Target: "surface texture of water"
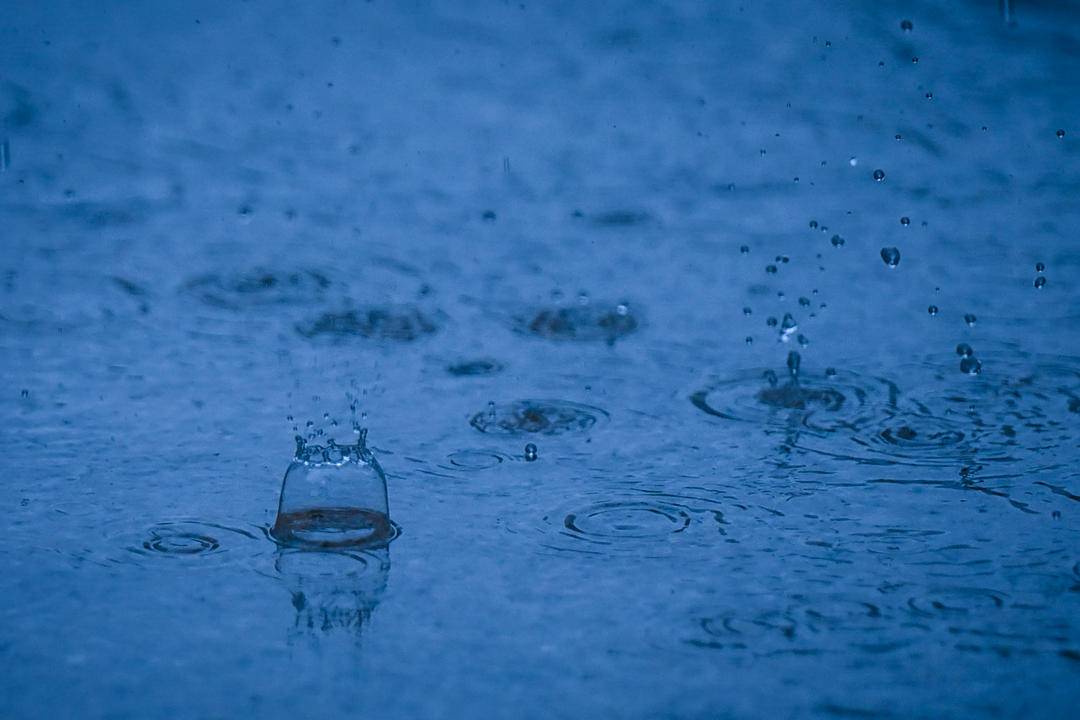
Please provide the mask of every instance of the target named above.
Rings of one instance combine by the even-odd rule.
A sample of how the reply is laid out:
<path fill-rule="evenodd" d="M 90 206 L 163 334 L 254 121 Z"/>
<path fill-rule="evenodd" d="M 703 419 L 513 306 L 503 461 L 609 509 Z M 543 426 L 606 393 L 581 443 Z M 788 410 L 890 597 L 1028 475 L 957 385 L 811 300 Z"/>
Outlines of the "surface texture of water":
<path fill-rule="evenodd" d="M 0 410 L 3 444 L 0 658 L 3 717 L 181 717 L 933 717 L 1068 716 L 1080 701 L 1080 74 L 1080 10 L 1074 2 L 1014 2 L 1005 20 L 997 2 L 823 3 L 794 0 L 756 3 L 7 3 L 0 13 Z M 396 538 L 390 546 L 337 553 L 278 548 L 268 537 L 296 426 L 332 435 L 348 422 L 346 394 L 358 396 L 369 444 L 386 473 Z"/>

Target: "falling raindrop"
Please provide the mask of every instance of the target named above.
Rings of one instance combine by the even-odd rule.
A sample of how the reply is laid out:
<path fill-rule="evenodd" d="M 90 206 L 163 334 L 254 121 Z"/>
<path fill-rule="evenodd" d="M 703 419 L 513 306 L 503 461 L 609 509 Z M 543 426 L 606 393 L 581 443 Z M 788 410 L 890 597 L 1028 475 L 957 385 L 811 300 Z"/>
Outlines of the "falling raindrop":
<path fill-rule="evenodd" d="M 752 313 L 752 308 L 748 307 L 743 307 L 743 312 L 744 316 L 750 316 Z"/>
<path fill-rule="evenodd" d="M 970 345 L 966 343 L 961 343 L 956 346 L 956 351 L 957 355 L 965 358 L 973 356 L 974 352 Z"/>
<path fill-rule="evenodd" d="M 891 268 L 895 268 L 900 262 L 900 251 L 895 247 L 885 247 L 881 249 L 880 254 L 883 261 Z"/>
<path fill-rule="evenodd" d="M 1037 289 L 1042 289 L 1046 285 L 1047 279 L 1043 276 L 1038 276 L 1034 281 L 1034 287 Z"/>
<path fill-rule="evenodd" d="M 837 234 L 831 238 L 831 242 L 834 247 L 841 247 L 845 244 L 845 240 L 841 236 Z"/>
<path fill-rule="evenodd" d="M 963 373 L 970 375 L 976 375 L 981 373 L 981 362 L 973 356 L 963 358 L 960 363 L 960 368 Z"/>
<path fill-rule="evenodd" d="M 901 225 L 905 226 L 905 227 L 910 225 L 910 218 L 906 216 L 902 216 L 900 220 Z"/>
<path fill-rule="evenodd" d="M 884 171 L 880 169 L 876 169 L 873 173 L 873 177 L 875 181 L 881 182 L 885 179 L 885 175 Z"/>
<path fill-rule="evenodd" d="M 740 248 L 740 253 L 745 255 L 749 253 L 750 249 L 748 245 L 742 245 Z"/>
<path fill-rule="evenodd" d="M 975 315 L 971 313 L 964 314 L 965 323 L 970 327 L 975 326 L 977 319 Z"/>
<path fill-rule="evenodd" d="M 900 24 L 901 29 L 906 32 L 911 32 L 913 29 L 913 22 L 907 19 L 903 19 Z"/>
<path fill-rule="evenodd" d="M 935 316 L 939 313 L 939 308 L 935 305 L 932 304 L 928 306 L 928 314 L 931 316 Z"/>
<path fill-rule="evenodd" d="M 1045 271 L 1045 264 L 1042 262 L 1037 262 L 1035 266 L 1035 271 L 1041 273 Z"/>
<path fill-rule="evenodd" d="M 537 446 L 532 443 L 527 443 L 524 449 L 524 454 L 525 460 L 531 462 L 537 460 L 538 456 Z"/>
<path fill-rule="evenodd" d="M 1064 138 L 1066 133 L 1063 129 L 1057 129 L 1056 134 L 1057 138 L 1062 139 Z"/>
<path fill-rule="evenodd" d="M 796 378 L 798 375 L 799 369 L 801 362 L 801 357 L 797 351 L 789 351 L 786 362 L 789 373 L 792 378 Z"/>

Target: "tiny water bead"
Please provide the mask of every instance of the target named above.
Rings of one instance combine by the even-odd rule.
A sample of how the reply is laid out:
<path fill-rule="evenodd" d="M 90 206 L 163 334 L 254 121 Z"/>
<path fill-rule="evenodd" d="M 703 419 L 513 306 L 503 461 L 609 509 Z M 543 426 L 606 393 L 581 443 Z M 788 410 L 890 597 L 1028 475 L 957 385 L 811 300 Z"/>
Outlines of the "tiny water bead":
<path fill-rule="evenodd" d="M 1036 272 L 1040 273 L 1044 272 L 1046 267 L 1044 263 L 1042 262 L 1037 262 L 1035 266 L 1035 268 Z"/>
<path fill-rule="evenodd" d="M 977 375 L 981 373 L 982 365 L 978 359 L 972 356 L 962 358 L 960 365 L 960 369 L 962 373 L 969 375 Z"/>
<path fill-rule="evenodd" d="M 601 409 L 577 403 L 557 400 L 520 400 L 500 405 L 490 404 L 487 410 L 474 414 L 469 422 L 477 430 L 487 434 L 510 435 L 526 435 L 530 434 L 551 435 L 585 432 L 607 419 L 609 415 Z"/>
<path fill-rule="evenodd" d="M 880 255 L 884 263 L 891 268 L 895 268 L 900 263 L 900 251 L 895 247 L 883 247 L 880 252 Z"/>
<path fill-rule="evenodd" d="M 740 245 L 740 253 L 744 255 L 749 253 L 750 252 L 750 248 L 746 245 L 742 245 L 741 247 Z"/>
<path fill-rule="evenodd" d="M 875 169 L 873 172 L 873 179 L 878 182 L 882 182 L 885 178 L 885 172 L 880 169 Z"/>
<path fill-rule="evenodd" d="M 775 264 L 770 264 L 765 267 L 765 272 L 769 274 L 775 274 L 779 271 Z"/>
<path fill-rule="evenodd" d="M 973 327 L 976 323 L 977 319 L 975 315 L 971 313 L 964 314 L 964 321 L 969 327 Z"/>
<path fill-rule="evenodd" d="M 538 451 L 536 445 L 532 443 L 527 443 L 524 449 L 524 456 L 526 461 L 531 462 L 537 460 L 538 456 Z"/>
<path fill-rule="evenodd" d="M 900 218 L 900 223 L 901 225 L 906 227 L 910 225 L 910 218 L 906 216 L 904 216 Z"/>
<path fill-rule="evenodd" d="M 831 243 L 833 246 L 838 248 L 843 246 L 845 244 L 845 240 L 839 235 L 837 234 L 832 236 Z"/>
<path fill-rule="evenodd" d="M 965 358 L 974 356 L 974 350 L 969 344 L 965 343 L 959 343 L 956 347 L 955 351 L 958 356 Z"/>
<path fill-rule="evenodd" d="M 931 316 L 936 316 L 939 312 L 938 306 L 932 304 L 928 306 L 928 314 Z"/>
<path fill-rule="evenodd" d="M 1035 279 L 1033 284 L 1036 289 L 1041 289 L 1045 287 L 1047 280 L 1045 276 L 1040 276 Z"/>
<path fill-rule="evenodd" d="M 911 20 L 903 19 L 900 24 L 901 29 L 906 32 L 911 32 L 913 29 L 913 24 Z"/>
<path fill-rule="evenodd" d="M 1062 139 L 1064 138 L 1066 134 L 1064 129 L 1059 129 L 1056 131 L 1056 135 L 1058 139 Z"/>

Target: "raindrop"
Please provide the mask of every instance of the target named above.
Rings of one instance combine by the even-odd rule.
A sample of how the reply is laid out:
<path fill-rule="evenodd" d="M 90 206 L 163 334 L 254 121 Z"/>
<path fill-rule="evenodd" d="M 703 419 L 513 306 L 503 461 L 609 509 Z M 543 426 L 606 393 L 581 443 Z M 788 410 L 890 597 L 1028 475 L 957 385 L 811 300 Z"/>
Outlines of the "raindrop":
<path fill-rule="evenodd" d="M 858 162 L 858 161 L 857 157 L 852 156 L 849 160 L 849 164 L 852 168 L 853 167 L 857 166 Z"/>
<path fill-rule="evenodd" d="M 975 315 L 971 313 L 964 314 L 965 323 L 970 327 L 975 326 L 977 319 Z"/>
<path fill-rule="evenodd" d="M 981 362 L 977 359 L 973 357 L 966 357 L 961 360 L 960 366 L 961 372 L 970 375 L 976 375 L 981 373 Z"/>
<path fill-rule="evenodd" d="M 1065 137 L 1065 131 L 1062 129 L 1057 129 L 1056 134 L 1057 138 L 1062 139 Z"/>
<path fill-rule="evenodd" d="M 789 351 L 786 362 L 789 373 L 793 378 L 797 377 L 801 361 L 801 357 L 797 351 Z"/>
<path fill-rule="evenodd" d="M 1045 271 L 1045 264 L 1042 262 L 1037 262 L 1035 266 L 1035 271 L 1041 273 Z"/>
<path fill-rule="evenodd" d="M 1034 287 L 1037 289 L 1041 289 L 1045 286 L 1047 281 L 1044 276 L 1038 276 L 1034 281 Z"/>
<path fill-rule="evenodd" d="M 932 92 L 927 92 L 925 95 L 926 99 L 931 100 L 932 100 L 934 96 Z M 915 61 L 917 62 L 917 58 Z"/>
<path fill-rule="evenodd" d="M 749 307 L 744 307 L 743 310 L 743 314 L 746 316 L 750 316 L 752 313 L 752 309 Z"/>
<path fill-rule="evenodd" d="M 809 228 L 814 229 L 818 228 L 819 223 L 815 220 L 811 220 L 809 223 Z"/>
<path fill-rule="evenodd" d="M 742 245 L 740 248 L 740 253 L 745 255 L 749 253 L 750 249 L 748 245 Z"/>
<path fill-rule="evenodd" d="M 751 336 L 746 336 L 745 338 L 745 342 L 748 346 L 753 344 L 753 337 Z"/>
<path fill-rule="evenodd" d="M 895 247 L 886 247 L 881 249 L 880 254 L 883 261 L 890 267 L 896 267 L 900 261 L 900 251 Z"/>
<path fill-rule="evenodd" d="M 766 322 L 769 327 L 776 327 L 778 323 L 778 322 L 777 318 L 771 316 L 767 318 Z"/>
<path fill-rule="evenodd" d="M 966 343 L 961 343 L 956 346 L 956 353 L 960 356 L 966 358 L 973 356 L 974 352 L 970 345 Z"/>
<path fill-rule="evenodd" d="M 798 334 L 797 341 L 801 347 L 805 348 L 809 346 L 809 341 L 807 337 L 802 334 Z"/>
<path fill-rule="evenodd" d="M 837 234 L 831 238 L 831 242 L 834 247 L 841 247 L 845 244 L 845 240 L 841 236 Z"/>
<path fill-rule="evenodd" d="M 910 225 L 910 218 L 906 216 L 902 216 L 900 220 L 901 225 L 905 226 L 905 227 Z"/>
<path fill-rule="evenodd" d="M 880 182 L 884 180 L 885 176 L 884 171 L 880 169 L 876 169 L 873 173 L 874 180 Z"/>
<path fill-rule="evenodd" d="M 799 305 L 805 307 L 809 307 L 811 303 L 810 299 L 803 296 L 798 299 Z"/>
<path fill-rule="evenodd" d="M 913 22 L 907 19 L 903 19 L 900 24 L 901 29 L 906 32 L 911 32 L 913 29 Z"/>
<path fill-rule="evenodd" d="M 935 305 L 932 304 L 928 306 L 928 314 L 931 316 L 935 316 L 939 313 L 939 308 Z"/>
<path fill-rule="evenodd" d="M 777 273 L 777 269 L 776 265 L 770 264 L 766 266 L 765 271 L 769 274 L 775 274 Z"/>
<path fill-rule="evenodd" d="M 538 456 L 537 447 L 534 443 L 527 443 L 524 449 L 524 453 L 525 460 L 531 462 L 536 460 Z"/>

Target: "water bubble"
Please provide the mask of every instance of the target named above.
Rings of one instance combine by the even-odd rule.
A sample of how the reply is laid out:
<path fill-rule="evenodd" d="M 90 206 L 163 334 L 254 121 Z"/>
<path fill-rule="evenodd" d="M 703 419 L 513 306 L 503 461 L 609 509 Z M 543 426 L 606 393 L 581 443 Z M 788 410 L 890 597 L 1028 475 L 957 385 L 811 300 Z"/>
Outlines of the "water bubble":
<path fill-rule="evenodd" d="M 977 375 L 981 373 L 981 362 L 977 359 L 973 357 L 964 357 L 960 363 L 960 371 L 969 375 Z"/>
<path fill-rule="evenodd" d="M 906 227 L 910 225 L 910 218 L 906 216 L 901 216 L 900 221 L 901 225 Z"/>
<path fill-rule="evenodd" d="M 1036 272 L 1041 273 L 1045 271 L 1045 264 L 1042 262 L 1037 262 L 1035 266 L 1035 268 Z"/>
<path fill-rule="evenodd" d="M 970 327 L 975 326 L 977 319 L 975 315 L 971 313 L 964 314 L 964 320 L 966 324 Z"/>
<path fill-rule="evenodd" d="M 881 257 L 885 264 L 893 268 L 899 264 L 900 260 L 900 251 L 895 247 L 883 247 L 880 252 Z"/>
<path fill-rule="evenodd" d="M 741 246 L 740 247 L 740 253 L 745 255 L 749 253 L 750 249 L 748 245 L 743 245 Z"/>
<path fill-rule="evenodd" d="M 900 24 L 901 29 L 906 32 L 911 32 L 913 29 L 913 22 L 907 19 L 903 19 Z"/>
<path fill-rule="evenodd" d="M 885 175 L 884 171 L 880 169 L 873 170 L 873 179 L 879 183 L 885 179 Z"/>
<path fill-rule="evenodd" d="M 958 356 L 965 357 L 971 357 L 974 355 L 974 351 L 970 345 L 966 343 L 959 343 L 956 347 L 955 351 Z"/>
<path fill-rule="evenodd" d="M 845 244 L 845 240 L 840 235 L 836 234 L 831 239 L 831 244 L 835 247 L 841 247 Z"/>
<path fill-rule="evenodd" d="M 932 304 L 928 306 L 928 314 L 931 316 L 935 316 L 938 314 L 939 310 L 938 306 Z"/>
<path fill-rule="evenodd" d="M 1062 139 L 1064 138 L 1066 133 L 1063 129 L 1057 129 L 1056 134 L 1057 138 Z"/>
<path fill-rule="evenodd" d="M 1034 281 L 1034 287 L 1037 289 L 1042 289 L 1046 285 L 1047 279 L 1043 276 L 1038 276 Z"/>
<path fill-rule="evenodd" d="M 537 446 L 532 443 L 527 443 L 524 449 L 524 454 L 525 460 L 531 462 L 537 460 L 538 455 Z"/>

